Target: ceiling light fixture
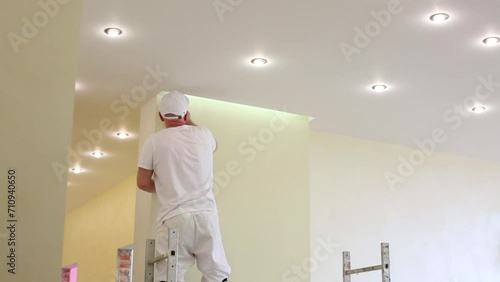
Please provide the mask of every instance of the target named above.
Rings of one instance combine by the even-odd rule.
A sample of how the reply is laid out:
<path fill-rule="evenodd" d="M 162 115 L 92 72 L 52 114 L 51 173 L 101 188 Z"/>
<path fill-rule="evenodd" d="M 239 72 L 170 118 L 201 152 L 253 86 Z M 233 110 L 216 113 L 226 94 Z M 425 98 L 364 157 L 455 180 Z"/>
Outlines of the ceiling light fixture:
<path fill-rule="evenodd" d="M 487 45 L 495 45 L 499 43 L 500 43 L 500 37 L 489 37 L 485 38 L 482 42 Z"/>
<path fill-rule="evenodd" d="M 116 37 L 122 34 L 124 32 L 121 29 L 113 27 L 108 28 L 104 29 L 104 32 L 108 35 L 112 37 Z"/>
<path fill-rule="evenodd" d="M 387 89 L 387 86 L 382 84 L 378 84 L 374 85 L 371 87 L 374 91 L 381 92 Z"/>
<path fill-rule="evenodd" d="M 96 158 L 100 158 L 104 156 L 104 153 L 103 153 L 99 151 L 94 151 L 93 153 L 92 151 L 92 156 L 94 156 Z"/>
<path fill-rule="evenodd" d="M 450 17 L 449 14 L 443 13 L 437 13 L 430 16 L 430 20 L 437 23 L 441 23 L 447 21 L 449 18 Z"/>
<path fill-rule="evenodd" d="M 251 63 L 257 66 L 262 66 L 266 64 L 267 64 L 268 61 L 266 59 L 262 58 L 255 58 L 251 60 Z"/>
<path fill-rule="evenodd" d="M 474 107 L 473 106 L 472 111 L 476 113 L 481 113 L 485 111 L 486 111 L 486 107 L 482 106 L 476 106 L 478 107 Z"/>
<path fill-rule="evenodd" d="M 125 132 L 120 132 L 116 133 L 117 137 L 121 139 L 125 139 L 130 136 L 130 134 Z"/>
<path fill-rule="evenodd" d="M 76 174 L 78 174 L 82 172 L 83 170 L 83 169 L 75 167 L 76 168 L 72 168 L 71 171 Z"/>

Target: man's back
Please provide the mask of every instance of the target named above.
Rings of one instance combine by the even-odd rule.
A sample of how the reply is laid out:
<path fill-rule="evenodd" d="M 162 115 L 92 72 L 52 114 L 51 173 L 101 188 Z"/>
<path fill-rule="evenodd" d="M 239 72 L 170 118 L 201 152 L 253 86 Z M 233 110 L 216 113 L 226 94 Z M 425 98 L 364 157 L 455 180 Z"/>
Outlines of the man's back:
<path fill-rule="evenodd" d="M 161 206 L 158 216 L 158 223 L 182 213 L 204 210 L 217 210 L 212 190 L 213 180 L 213 153 L 216 148 L 215 140 L 209 130 L 200 126 L 183 125 L 178 127 L 166 128 L 152 135 L 145 143 L 144 150 L 150 152 L 142 154 L 138 164 L 142 167 L 154 170 L 154 178 L 156 185 L 156 192 Z"/>

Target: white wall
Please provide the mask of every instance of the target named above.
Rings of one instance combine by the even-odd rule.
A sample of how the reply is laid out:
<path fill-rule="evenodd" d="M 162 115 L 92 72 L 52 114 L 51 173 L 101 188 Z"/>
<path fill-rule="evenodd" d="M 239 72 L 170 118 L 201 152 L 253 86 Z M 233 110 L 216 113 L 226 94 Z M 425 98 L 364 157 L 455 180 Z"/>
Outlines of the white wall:
<path fill-rule="evenodd" d="M 41 6 L 38 0 L 25 0 L 21 1 L 0 1 L 0 33 L 3 37 L 0 41 L 0 121 L 1 134 L 0 161 L 0 271 L 0 282 L 11 282 L 59 281 L 61 272 L 62 243 L 65 211 L 66 179 L 67 168 L 65 147 L 70 144 L 72 125 L 74 93 L 74 87 L 77 65 L 77 52 L 80 27 L 81 1 L 53 1 L 51 17 Z M 7 172 L 9 168 L 17 168 L 16 193 L 7 194 Z M 8 217 L 8 196 L 15 196 L 14 218 Z M 8 272 L 11 253 L 15 255 L 15 275 Z M 52 163 L 60 163 L 62 171 L 54 172 Z M 11 224 L 16 225 L 12 233 L 6 228 Z M 7 240 L 15 237 L 16 246 L 12 242 Z M 8 223 L 12 219 L 18 220 L 14 223 Z"/>
<path fill-rule="evenodd" d="M 352 268 L 380 264 L 380 242 L 390 242 L 392 269 L 392 281 L 425 282 L 496 282 L 500 281 L 500 164 L 462 157 L 436 153 L 415 169 L 413 174 L 391 189 L 383 175 L 389 170 L 395 172 L 399 163 L 399 156 L 407 157 L 415 149 L 364 140 L 312 132 L 310 148 L 311 230 L 311 242 L 312 258 L 318 261 L 318 266 L 312 270 L 311 282 L 342 281 L 342 251 L 351 251 Z M 322 247 L 317 240 L 329 240 L 338 248 L 329 256 L 315 255 L 314 250 Z M 352 278 L 355 282 L 381 281 L 380 272 L 362 274 Z"/>

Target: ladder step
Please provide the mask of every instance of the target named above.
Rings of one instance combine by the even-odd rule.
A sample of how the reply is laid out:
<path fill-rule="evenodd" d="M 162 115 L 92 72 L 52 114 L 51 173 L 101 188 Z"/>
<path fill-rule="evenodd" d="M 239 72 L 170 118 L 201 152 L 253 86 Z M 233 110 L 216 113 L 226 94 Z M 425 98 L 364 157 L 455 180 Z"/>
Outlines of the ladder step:
<path fill-rule="evenodd" d="M 163 260 L 168 259 L 169 255 L 168 253 L 166 254 L 164 254 L 153 258 L 148 260 L 148 264 L 154 264 Z"/>
<path fill-rule="evenodd" d="M 346 275 L 357 274 L 365 272 L 376 271 L 376 270 L 380 270 L 382 269 L 382 265 L 378 265 L 376 266 L 367 267 L 351 270 L 346 270 L 345 273 Z"/>

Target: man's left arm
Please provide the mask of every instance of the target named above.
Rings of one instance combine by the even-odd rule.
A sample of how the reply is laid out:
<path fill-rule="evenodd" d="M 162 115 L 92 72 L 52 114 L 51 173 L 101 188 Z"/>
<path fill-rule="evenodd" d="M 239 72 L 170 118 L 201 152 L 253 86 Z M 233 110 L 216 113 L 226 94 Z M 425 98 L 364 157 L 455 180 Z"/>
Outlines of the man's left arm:
<path fill-rule="evenodd" d="M 152 177 L 154 171 L 138 167 L 137 176 L 137 184 L 138 188 L 142 190 L 150 193 L 154 193 L 156 192 L 155 187 L 155 183 Z"/>

